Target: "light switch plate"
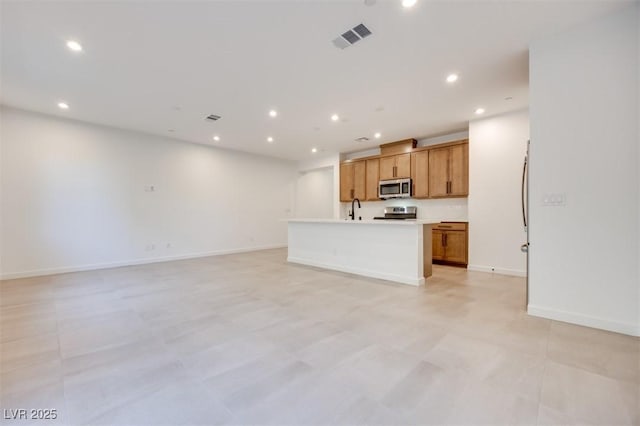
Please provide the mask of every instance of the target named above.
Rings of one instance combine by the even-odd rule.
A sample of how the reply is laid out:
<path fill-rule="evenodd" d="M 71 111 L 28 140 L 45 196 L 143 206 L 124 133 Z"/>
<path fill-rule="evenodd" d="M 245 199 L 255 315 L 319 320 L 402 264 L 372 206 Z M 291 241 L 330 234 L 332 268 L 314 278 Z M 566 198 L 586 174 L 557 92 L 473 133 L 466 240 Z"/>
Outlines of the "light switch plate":
<path fill-rule="evenodd" d="M 555 206 L 557 207 L 566 205 L 566 193 L 548 193 L 543 195 L 542 204 L 544 206 Z"/>

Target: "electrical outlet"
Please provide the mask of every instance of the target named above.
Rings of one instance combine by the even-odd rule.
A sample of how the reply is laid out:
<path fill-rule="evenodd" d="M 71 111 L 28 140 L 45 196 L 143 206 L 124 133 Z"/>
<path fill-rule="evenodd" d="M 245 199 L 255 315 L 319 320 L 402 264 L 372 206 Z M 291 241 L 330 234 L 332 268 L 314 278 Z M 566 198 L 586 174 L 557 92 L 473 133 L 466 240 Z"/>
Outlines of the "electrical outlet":
<path fill-rule="evenodd" d="M 171 243 L 167 243 L 166 246 L 167 250 L 168 249 L 172 248 L 172 244 Z"/>
<path fill-rule="evenodd" d="M 146 247 L 146 251 L 151 251 L 155 250 L 155 244 L 148 244 Z"/>
<path fill-rule="evenodd" d="M 147 192 L 155 192 L 155 186 L 153 185 L 145 185 L 144 187 L 144 191 Z"/>

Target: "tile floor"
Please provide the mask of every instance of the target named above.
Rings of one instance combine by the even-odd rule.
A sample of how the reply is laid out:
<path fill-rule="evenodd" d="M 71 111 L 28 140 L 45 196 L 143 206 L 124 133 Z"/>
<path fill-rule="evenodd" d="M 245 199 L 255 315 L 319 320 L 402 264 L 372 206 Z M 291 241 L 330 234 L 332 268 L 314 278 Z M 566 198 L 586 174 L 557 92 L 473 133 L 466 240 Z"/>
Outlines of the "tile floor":
<path fill-rule="evenodd" d="M 437 266 L 426 287 L 417 288 L 286 263 L 286 250 L 267 251 L 9 281 L 0 283 L 0 406 L 3 410 L 1 423 L 26 424 L 6 419 L 8 409 L 57 409 L 56 421 L 38 421 L 34 424 L 409 424 L 585 424 L 614 425 L 639 424 L 639 339 L 528 316 L 524 312 L 525 279 Z"/>

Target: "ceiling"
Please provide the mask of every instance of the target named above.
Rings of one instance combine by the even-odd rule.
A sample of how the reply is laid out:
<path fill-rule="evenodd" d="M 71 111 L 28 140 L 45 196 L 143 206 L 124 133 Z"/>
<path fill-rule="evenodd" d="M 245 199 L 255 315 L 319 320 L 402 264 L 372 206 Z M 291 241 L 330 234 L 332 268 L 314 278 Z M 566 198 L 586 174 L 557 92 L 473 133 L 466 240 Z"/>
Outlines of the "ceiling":
<path fill-rule="evenodd" d="M 628 5 L 628 1 L 443 1 L 421 0 L 411 9 L 402 8 L 400 0 L 354 1 L 264 1 L 157 2 L 145 1 L 115 2 L 1 2 L 1 102 L 9 106 L 209 145 L 289 159 L 302 160 L 329 153 L 358 151 L 400 139 L 435 136 L 466 129 L 477 107 L 483 107 L 489 116 L 528 106 L 528 48 L 529 42 Z M 332 44 L 334 37 L 363 22 L 374 34 L 341 51 Z M 83 52 L 72 53 L 65 45 L 70 38 L 83 44 Z M 451 71 L 460 74 L 455 85 L 444 82 Z M 211 113 L 223 117 L 212 123 L 203 119 Z M 60 100 L 71 106 L 65 112 L 56 106 Z M 277 109 L 279 116 L 271 119 L 267 111 Z M 354 138 L 369 137 L 369 142 L 354 142 Z M 329 117 L 335 113 L 342 117 L 335 123 Z M 381 131 L 382 137 L 374 140 L 373 133 Z"/>

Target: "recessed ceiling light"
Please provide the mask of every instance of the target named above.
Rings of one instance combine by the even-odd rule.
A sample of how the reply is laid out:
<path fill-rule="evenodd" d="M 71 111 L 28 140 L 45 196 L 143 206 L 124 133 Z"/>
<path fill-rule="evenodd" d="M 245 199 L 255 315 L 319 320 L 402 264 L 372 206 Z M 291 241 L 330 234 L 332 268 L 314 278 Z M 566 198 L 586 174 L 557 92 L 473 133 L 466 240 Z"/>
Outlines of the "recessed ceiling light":
<path fill-rule="evenodd" d="M 333 121 L 337 121 L 339 120 L 339 116 L 337 114 L 333 114 L 331 117 L 332 122 Z"/>
<path fill-rule="evenodd" d="M 168 129 L 168 132 L 172 133 L 176 131 L 173 129 Z"/>
<path fill-rule="evenodd" d="M 269 116 L 272 117 L 277 117 L 278 113 L 276 110 L 270 110 L 269 112 Z"/>
<path fill-rule="evenodd" d="M 402 6 L 406 8 L 410 8 L 414 6 L 417 2 L 417 0 L 402 0 Z"/>
<path fill-rule="evenodd" d="M 59 108 L 65 110 L 69 109 L 69 105 L 67 103 L 63 102 L 60 102 L 57 104 Z"/>
<path fill-rule="evenodd" d="M 274 140 L 274 138 L 272 137 L 268 137 L 267 140 L 267 142 L 272 143 Z"/>
<path fill-rule="evenodd" d="M 475 114 L 480 115 L 484 113 L 485 111 L 485 109 L 483 108 L 478 108 L 475 110 Z"/>
<path fill-rule="evenodd" d="M 83 50 L 82 46 L 76 41 L 72 40 L 68 40 L 66 44 L 69 49 L 76 52 L 79 52 Z"/>
<path fill-rule="evenodd" d="M 447 76 L 446 80 L 448 83 L 452 83 L 458 80 L 458 75 L 456 74 L 451 74 Z"/>
<path fill-rule="evenodd" d="M 375 138 L 379 139 L 381 137 L 381 133 L 380 132 L 376 132 L 374 135 Z"/>
<path fill-rule="evenodd" d="M 509 96 L 504 98 L 505 101 L 509 101 L 513 99 L 513 97 Z"/>
<path fill-rule="evenodd" d="M 216 135 L 214 137 L 213 135 L 213 140 L 217 142 L 220 141 L 220 137 Z"/>
<path fill-rule="evenodd" d="M 312 148 L 311 152 L 314 153 L 318 152 L 317 151 L 317 148 Z"/>

